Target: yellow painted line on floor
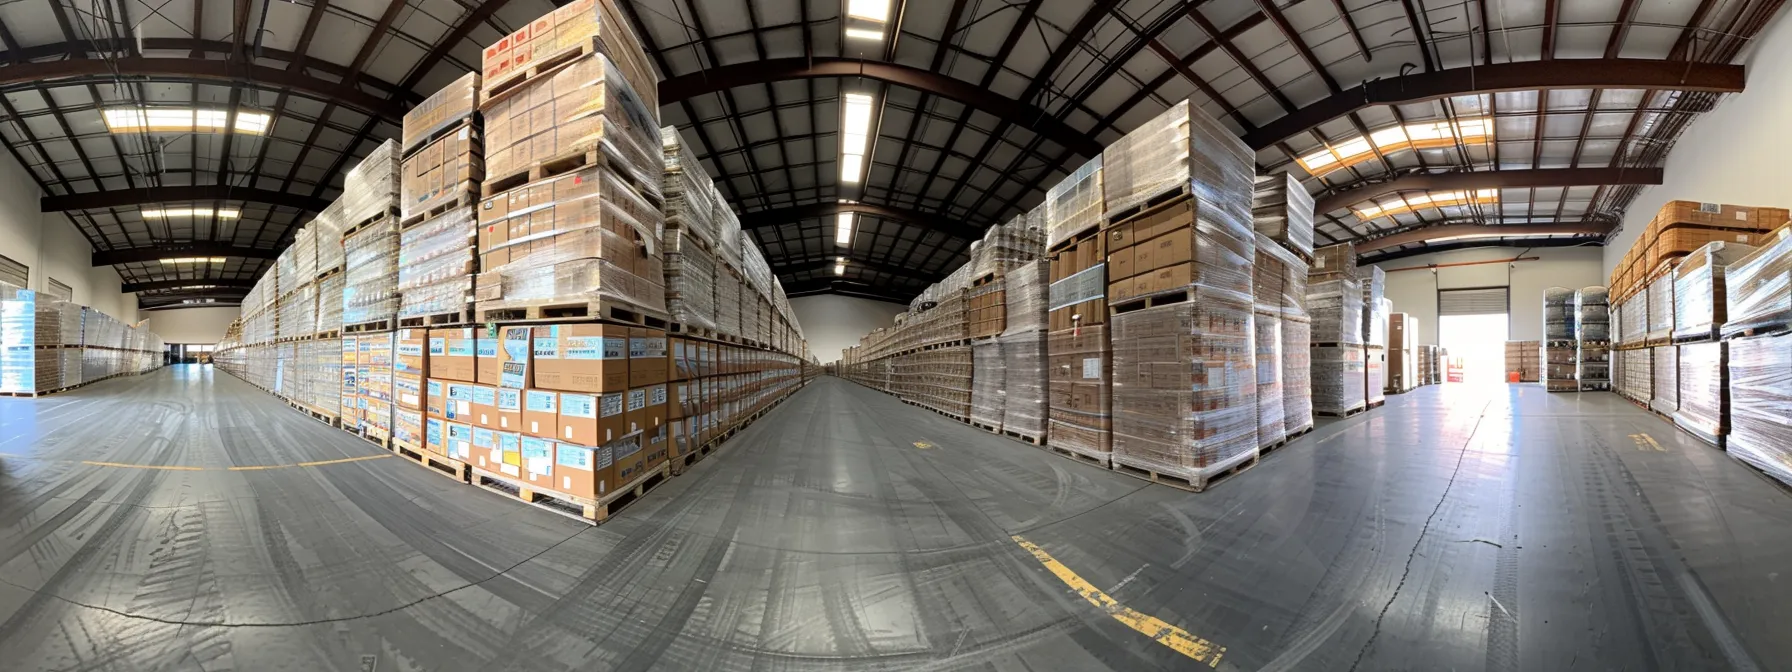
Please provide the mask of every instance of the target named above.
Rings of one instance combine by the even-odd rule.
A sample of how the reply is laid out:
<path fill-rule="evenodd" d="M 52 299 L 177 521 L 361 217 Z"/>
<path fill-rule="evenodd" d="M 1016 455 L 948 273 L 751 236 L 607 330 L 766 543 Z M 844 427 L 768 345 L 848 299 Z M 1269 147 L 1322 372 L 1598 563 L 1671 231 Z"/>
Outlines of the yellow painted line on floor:
<path fill-rule="evenodd" d="M 387 458 L 393 457 L 393 454 L 387 453 L 366 456 L 275 465 L 233 466 L 225 468 L 169 465 L 145 465 L 85 460 L 79 462 L 84 465 L 120 468 L 180 471 L 255 471 L 314 467 Z M 59 461 L 40 458 L 26 458 L 44 461 Z"/>
<path fill-rule="evenodd" d="M 1089 602 L 1123 624 L 1188 657 L 1216 668 L 1226 649 L 1157 618 L 1126 607 L 1078 575 L 1041 548 L 1019 536 L 1011 536 L 1013 540 L 1030 553 L 1058 578 Z"/>
<path fill-rule="evenodd" d="M 1633 440 L 1638 450 L 1646 452 L 1650 450 L 1658 452 L 1666 452 L 1666 449 L 1649 435 L 1644 433 L 1629 435 Z"/>
<path fill-rule="evenodd" d="M 364 461 L 392 457 L 393 453 L 385 453 L 366 456 L 317 461 L 303 462 L 291 466 L 304 467 L 312 467 L 328 465 Z"/>
<path fill-rule="evenodd" d="M 934 445 L 930 443 L 922 441 L 917 441 L 912 443 L 916 448 L 925 450 L 934 448 Z"/>

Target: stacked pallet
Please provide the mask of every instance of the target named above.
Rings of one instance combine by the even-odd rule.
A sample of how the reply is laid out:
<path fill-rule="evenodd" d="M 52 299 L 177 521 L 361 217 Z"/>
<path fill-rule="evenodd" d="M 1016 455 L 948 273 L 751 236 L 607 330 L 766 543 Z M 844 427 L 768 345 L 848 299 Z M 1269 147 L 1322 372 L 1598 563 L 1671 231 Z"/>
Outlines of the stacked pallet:
<path fill-rule="evenodd" d="M 1609 285 L 1614 297 L 1626 298 L 1644 291 L 1688 254 L 1711 242 L 1725 242 L 1752 246 L 1760 244 L 1764 234 L 1787 222 L 1790 212 L 1784 209 L 1672 200 L 1662 207 L 1614 268 Z"/>
<path fill-rule="evenodd" d="M 1050 267 L 1049 260 L 1037 259 L 1008 272 L 1005 312 L 1006 329 L 998 340 L 1002 354 L 1003 384 L 1003 433 L 1037 444 L 1044 443 L 1047 426 L 1047 362 L 1046 339 L 1047 304 Z M 983 371 L 979 367 L 973 374 Z"/>
<path fill-rule="evenodd" d="M 164 346 L 160 337 L 120 322 L 96 310 L 64 301 L 45 301 L 35 292 L 0 282 L 0 394 L 28 396 L 57 392 L 117 376 L 143 373 L 162 366 Z"/>
<path fill-rule="evenodd" d="M 340 217 L 343 233 L 342 244 L 345 268 L 342 315 L 345 332 L 361 333 L 392 330 L 398 306 L 399 237 L 398 232 L 399 150 L 396 142 L 388 140 L 373 151 L 345 176 Z"/>
<path fill-rule="evenodd" d="M 1609 390 L 1611 386 L 1610 358 L 1611 346 L 1610 311 L 1607 288 L 1595 286 L 1581 289 L 1575 295 L 1576 315 L 1575 319 L 1576 339 L 1576 379 L 1581 391 L 1598 390 Z"/>
<path fill-rule="evenodd" d="M 1783 482 L 1792 484 L 1792 409 L 1792 344 L 1792 290 L 1792 228 L 1782 227 L 1758 240 L 1758 247 L 1725 268 L 1727 322 L 1718 329 L 1728 347 L 1729 404 L 1729 433 L 1725 446 L 1731 454 Z"/>
<path fill-rule="evenodd" d="M 493 205 L 479 200 L 484 173 L 482 124 L 475 108 L 480 82 L 478 73 L 469 73 L 420 103 L 404 118 L 401 172 L 397 282 L 399 327 L 415 328 L 471 324 L 474 318 L 471 305 L 477 262 L 478 219 L 475 208 Z"/>
<path fill-rule="evenodd" d="M 1543 305 L 1544 316 L 1543 367 L 1542 383 L 1547 390 L 1553 392 L 1570 392 L 1579 390 L 1579 384 L 1576 378 L 1578 367 L 1578 350 L 1576 336 L 1576 324 L 1577 310 L 1574 291 L 1566 288 L 1554 287 L 1545 290 Z"/>
<path fill-rule="evenodd" d="M 1363 410 L 1367 405 L 1366 391 L 1367 369 L 1362 331 L 1364 306 L 1361 286 L 1354 276 L 1357 271 L 1354 247 L 1349 242 L 1318 249 L 1308 276 L 1305 304 L 1312 318 L 1310 358 L 1312 401 L 1314 413 L 1337 416 L 1345 416 Z"/>
<path fill-rule="evenodd" d="M 1264 356 L 1269 344 L 1260 337 L 1258 379 L 1261 384 L 1280 387 L 1280 414 L 1283 437 L 1294 437 L 1313 428 L 1311 389 L 1311 317 L 1306 309 L 1307 276 L 1313 253 L 1314 200 L 1291 174 L 1256 177 L 1252 198 L 1254 230 L 1258 233 L 1253 286 L 1255 319 L 1263 326 L 1274 320 L 1279 361 L 1272 370 Z M 1273 424 L 1264 418 L 1266 406 L 1278 402 L 1259 389 L 1259 445 L 1274 445 Z"/>
<path fill-rule="evenodd" d="M 718 327 L 718 309 L 717 284 L 718 276 L 717 239 L 723 201 L 707 174 L 673 126 L 660 130 L 663 153 L 662 192 L 665 198 L 665 267 L 667 308 L 672 319 L 692 329 L 715 331 Z"/>
<path fill-rule="evenodd" d="M 1371 408 L 1384 404 L 1387 373 L 1388 324 L 1391 312 L 1391 302 L 1385 299 L 1385 273 L 1380 267 L 1372 266 L 1358 270 L 1363 295 L 1362 332 L 1364 343 L 1365 393 L 1365 404 Z"/>
<path fill-rule="evenodd" d="M 1406 313 L 1390 313 L 1388 330 L 1387 373 L 1385 392 L 1389 394 L 1399 394 L 1409 392 L 1419 385 L 1417 354 L 1419 330 L 1417 317 Z"/>
<path fill-rule="evenodd" d="M 1517 383 L 1537 383 L 1542 375 L 1541 364 L 1541 342 L 1532 340 L 1506 341 L 1504 356 L 1509 381 L 1515 375 Z"/>

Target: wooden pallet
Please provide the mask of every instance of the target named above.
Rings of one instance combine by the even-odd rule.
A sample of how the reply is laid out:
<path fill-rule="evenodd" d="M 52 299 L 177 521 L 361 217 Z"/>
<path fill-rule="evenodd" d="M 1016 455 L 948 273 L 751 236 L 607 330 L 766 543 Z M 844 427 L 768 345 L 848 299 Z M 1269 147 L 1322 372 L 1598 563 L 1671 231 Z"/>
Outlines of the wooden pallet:
<path fill-rule="evenodd" d="M 482 112 L 490 109 L 490 105 L 512 96 L 526 84 L 550 76 L 567 67 L 580 58 L 599 51 L 596 38 L 588 39 L 538 58 L 529 66 L 483 82 L 480 88 L 478 108 Z"/>
<path fill-rule="evenodd" d="M 334 427 L 338 425 L 339 419 L 338 414 L 328 412 L 298 401 L 287 400 L 288 405 L 297 410 L 308 415 L 312 418 L 329 426 Z"/>
<path fill-rule="evenodd" d="M 398 329 L 439 327 L 466 326 L 478 324 L 475 313 L 470 307 L 466 310 L 404 317 L 398 317 Z"/>
<path fill-rule="evenodd" d="M 1314 431 L 1315 425 L 1309 425 L 1301 429 L 1287 432 L 1286 435 L 1286 440 L 1291 442 Z"/>
<path fill-rule="evenodd" d="M 395 219 L 400 215 L 396 207 L 387 209 L 343 229 L 342 237 L 345 241 L 352 236 L 383 222 L 389 218 Z"/>
<path fill-rule="evenodd" d="M 1366 410 L 1370 410 L 1383 407 L 1386 404 L 1385 399 L 1381 401 L 1371 402 L 1366 404 Z"/>
<path fill-rule="evenodd" d="M 1191 186 L 1185 182 L 1179 182 L 1175 188 L 1149 197 L 1139 204 L 1120 210 L 1108 212 L 1105 217 L 1107 227 L 1111 227 L 1133 219 L 1149 216 L 1157 212 L 1182 202 L 1192 195 Z"/>
<path fill-rule="evenodd" d="M 362 429 L 357 435 L 361 438 L 385 450 L 390 450 L 391 442 L 391 436 L 384 430 L 370 426 Z"/>
<path fill-rule="evenodd" d="M 1121 301 L 1108 303 L 1109 315 L 1118 315 L 1156 307 L 1189 302 L 1195 298 L 1195 290 L 1191 287 L 1156 293 L 1140 297 L 1134 297 Z"/>
<path fill-rule="evenodd" d="M 1083 228 L 1069 234 L 1048 249 L 1048 257 L 1078 244 L 1100 234 L 1103 222 L 1098 220 L 1087 225 Z"/>
<path fill-rule="evenodd" d="M 715 451 L 720 447 L 722 443 L 720 439 L 714 439 L 709 442 L 688 453 L 672 457 L 670 461 L 673 475 L 681 475 Z"/>
<path fill-rule="evenodd" d="M 1714 434 L 1707 432 L 1702 428 L 1694 427 L 1682 422 L 1677 417 L 1670 420 L 1676 427 L 1699 440 L 1707 445 L 1720 450 L 1726 449 L 1726 434 Z"/>
<path fill-rule="evenodd" d="M 394 321 L 390 319 L 378 320 L 354 324 L 344 324 L 341 334 L 353 334 L 374 333 L 394 330 Z"/>
<path fill-rule="evenodd" d="M 482 198 L 488 198 L 525 185 L 550 179 L 593 167 L 610 168 L 612 160 L 606 152 L 605 146 L 599 146 L 570 149 L 559 155 L 533 162 L 525 167 L 516 168 L 504 173 L 488 173 L 481 185 Z M 661 207 L 657 184 L 650 185 L 643 182 L 627 170 L 610 170 L 605 173 L 605 179 L 617 179 L 627 184 L 642 198 L 657 207 Z"/>
<path fill-rule="evenodd" d="M 1277 441 L 1271 442 L 1267 444 L 1259 446 L 1259 455 L 1266 455 L 1287 445 L 1291 439 L 1285 436 Z"/>
<path fill-rule="evenodd" d="M 1315 415 L 1320 415 L 1329 417 L 1344 418 L 1352 417 L 1359 414 L 1363 413 L 1367 410 L 1366 405 L 1340 411 L 1320 410 L 1316 409 L 1313 411 Z"/>
<path fill-rule="evenodd" d="M 1105 469 L 1111 469 L 1113 464 L 1110 455 L 1096 456 L 1056 446 L 1042 445 L 1041 447 L 1051 453 L 1067 459 L 1099 467 Z"/>
<path fill-rule="evenodd" d="M 655 329 L 666 329 L 671 321 L 666 314 L 642 308 L 612 299 L 599 298 L 579 300 L 482 301 L 476 304 L 477 323 L 508 323 L 554 321 L 586 321 L 603 320 Z"/>
<path fill-rule="evenodd" d="M 998 435 L 1002 433 L 1002 431 L 999 425 L 993 425 L 972 420 L 969 424 L 975 427 Z"/>
<path fill-rule="evenodd" d="M 390 443 L 392 451 L 433 471 L 462 483 L 469 482 L 471 466 L 466 463 L 431 452 L 415 444 L 400 440 L 394 440 Z"/>
<path fill-rule="evenodd" d="M 1161 473 L 1115 462 L 1112 467 L 1114 471 L 1154 483 L 1158 483 L 1193 492 L 1201 492 L 1219 482 L 1255 466 L 1260 462 L 1260 456 L 1251 456 L 1250 458 L 1215 474 L 1191 479 L 1178 475 Z"/>
<path fill-rule="evenodd" d="M 670 464 L 661 464 L 608 494 L 596 499 L 537 489 L 506 476 L 474 467 L 469 467 L 471 483 L 481 488 L 517 499 L 539 509 L 595 525 L 603 523 L 622 509 L 669 480 L 671 475 Z"/>
<path fill-rule="evenodd" d="M 1783 317 L 1760 320 L 1758 324 L 1752 324 L 1745 326 L 1740 326 L 1733 323 L 1725 326 L 1723 330 L 1723 338 L 1727 340 L 1735 338 L 1744 338 L 1760 336 L 1780 335 L 1792 332 L 1792 321 Z"/>
<path fill-rule="evenodd" d="M 312 281 L 312 284 L 320 283 L 324 280 L 344 272 L 344 268 L 340 266 L 322 271 L 317 274 Z"/>
<path fill-rule="evenodd" d="M 668 327 L 668 332 L 673 335 L 679 335 L 717 341 L 725 341 L 726 335 L 711 328 L 677 322 L 671 322 Z"/>
<path fill-rule="evenodd" d="M 341 334 L 340 328 L 317 332 L 303 340 L 327 340 L 339 338 Z"/>
<path fill-rule="evenodd" d="M 453 198 L 433 204 L 402 218 L 399 222 L 399 230 L 403 231 L 431 219 L 458 208 L 472 208 L 482 199 L 478 180 L 469 180 L 460 183 L 454 190 Z"/>
<path fill-rule="evenodd" d="M 1025 434 L 1012 430 L 1005 430 L 1001 433 L 1010 438 L 1035 446 L 1043 446 L 1044 442 L 1043 437 L 1033 436 Z"/>

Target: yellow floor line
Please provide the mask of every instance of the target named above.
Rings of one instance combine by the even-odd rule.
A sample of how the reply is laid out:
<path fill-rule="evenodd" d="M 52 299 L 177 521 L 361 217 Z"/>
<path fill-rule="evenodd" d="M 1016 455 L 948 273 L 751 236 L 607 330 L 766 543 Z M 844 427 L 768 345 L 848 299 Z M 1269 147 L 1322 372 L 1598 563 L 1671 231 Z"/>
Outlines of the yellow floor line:
<path fill-rule="evenodd" d="M 1013 540 L 1030 553 L 1063 582 L 1089 602 L 1123 624 L 1184 655 L 1216 668 L 1226 649 L 1157 618 L 1126 607 L 1078 575 L 1041 548 L 1019 536 L 1012 536 Z"/>
<path fill-rule="evenodd" d="M 275 465 L 235 466 L 223 468 L 167 465 L 144 465 L 97 461 L 79 461 L 83 465 L 122 468 L 182 471 L 254 471 L 314 467 L 387 458 L 392 457 L 390 453 L 366 456 Z M 57 461 L 23 456 L 7 456 L 44 461 Z"/>
<path fill-rule="evenodd" d="M 335 464 L 355 462 L 392 457 L 392 453 L 385 453 L 358 457 L 344 458 L 318 461 L 302 462 L 291 466 L 306 467 L 312 467 Z"/>

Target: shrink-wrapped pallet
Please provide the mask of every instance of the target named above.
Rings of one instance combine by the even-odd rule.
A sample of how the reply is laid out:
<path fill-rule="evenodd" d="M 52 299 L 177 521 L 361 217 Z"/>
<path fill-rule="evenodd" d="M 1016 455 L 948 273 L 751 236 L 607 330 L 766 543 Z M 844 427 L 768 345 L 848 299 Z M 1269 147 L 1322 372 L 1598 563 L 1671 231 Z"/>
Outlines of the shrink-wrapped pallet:
<path fill-rule="evenodd" d="M 713 293 L 716 312 L 716 329 L 724 334 L 740 336 L 742 328 L 742 314 L 741 299 L 742 285 L 736 272 L 723 268 L 717 268 Z"/>
<path fill-rule="evenodd" d="M 1003 430 L 1031 439 L 1036 443 L 1042 442 L 1046 435 L 1047 409 L 1046 365 L 1046 331 L 1039 329 L 1008 332 L 999 338 L 1004 367 Z"/>
<path fill-rule="evenodd" d="M 721 206 L 722 198 L 689 145 L 684 142 L 676 127 L 668 126 L 660 129 L 662 156 L 662 171 L 661 186 L 668 229 L 676 227 L 695 237 L 705 249 L 715 249 L 718 234 L 717 211 Z"/>
<path fill-rule="evenodd" d="M 525 27 L 488 45 L 482 53 L 482 94 L 486 99 L 507 90 L 526 78 L 530 70 L 539 64 L 572 53 L 601 53 L 612 59 L 633 88 L 643 94 L 648 109 L 657 112 L 659 106 L 656 77 L 640 41 L 615 0 L 573 0 L 551 12 L 527 23 Z"/>
<path fill-rule="evenodd" d="M 320 332 L 337 331 L 342 328 L 343 291 L 345 284 L 345 276 L 338 272 L 317 282 L 316 321 L 316 330 Z"/>
<path fill-rule="evenodd" d="M 397 219 L 387 218 L 352 233 L 344 241 L 346 267 L 343 297 L 342 317 L 344 325 L 354 325 L 390 319 L 395 315 L 398 307 L 397 281 L 399 265 Z"/>
<path fill-rule="evenodd" d="M 1792 335 L 1742 337 L 1729 342 L 1730 414 L 1731 427 L 1726 446 L 1729 453 L 1788 485 L 1792 485 Z"/>
<path fill-rule="evenodd" d="M 1295 177 L 1287 173 L 1270 176 L 1259 176 L 1255 178 L 1253 197 L 1253 229 L 1283 247 L 1308 258 L 1313 256 L 1315 204 L 1311 196 Z"/>
<path fill-rule="evenodd" d="M 1308 271 L 1309 283 L 1345 279 L 1358 280 L 1359 276 L 1358 257 L 1353 243 L 1345 242 L 1315 249 L 1313 253 L 1314 260 Z"/>
<path fill-rule="evenodd" d="M 608 55 L 600 53 L 580 58 L 549 75 L 543 75 L 484 104 L 486 173 L 491 180 L 507 182 L 529 177 L 533 166 L 556 161 L 583 161 L 574 157 L 594 151 L 602 155 L 590 164 L 605 166 L 651 198 L 659 200 L 663 166 L 663 153 L 657 116 Z"/>
<path fill-rule="evenodd" d="M 288 250 L 292 265 L 291 274 L 293 286 L 313 281 L 318 274 L 317 259 L 319 246 L 318 227 L 308 223 L 295 234 L 294 241 Z"/>
<path fill-rule="evenodd" d="M 1006 303 L 1006 325 L 1004 333 L 1009 334 L 1046 329 L 1046 323 L 1049 281 L 1049 260 L 1037 259 L 1018 267 L 1007 276 Z"/>
<path fill-rule="evenodd" d="M 1670 415 L 1676 412 L 1679 406 L 1678 348 L 1670 345 L 1649 348 L 1652 362 L 1652 391 L 1649 405 L 1652 410 L 1665 415 Z"/>
<path fill-rule="evenodd" d="M 464 312 L 472 298 L 474 271 L 476 264 L 475 246 L 478 227 L 471 208 L 456 208 L 406 228 L 400 235 L 397 289 L 400 294 L 399 316 L 403 317 Z"/>
<path fill-rule="evenodd" d="M 312 336 L 318 331 L 317 318 L 317 309 L 318 296 L 316 284 L 307 283 L 285 296 L 280 301 L 278 334 L 283 338 L 295 338 Z"/>
<path fill-rule="evenodd" d="M 1256 411 L 1258 445 L 1263 448 L 1279 442 L 1286 437 L 1283 378 L 1284 361 L 1282 351 L 1281 319 L 1279 311 L 1269 312 L 1258 310 L 1253 314 L 1253 334 L 1256 356 L 1255 360 L 1256 390 L 1253 399 Z"/>
<path fill-rule="evenodd" d="M 1279 323 L 1281 338 L 1280 348 L 1281 358 L 1283 423 L 1286 433 L 1290 435 L 1309 429 L 1314 425 L 1311 377 L 1311 326 L 1307 318 L 1283 315 Z"/>
<path fill-rule="evenodd" d="M 411 108 L 404 116 L 402 124 L 402 154 L 408 155 L 422 148 L 438 133 L 472 117 L 477 107 L 480 84 L 480 72 L 470 72 L 457 79 Z"/>
<path fill-rule="evenodd" d="M 1310 283 L 1306 289 L 1305 308 L 1311 319 L 1313 343 L 1362 345 L 1362 316 L 1364 308 L 1360 287 L 1356 281 L 1347 279 L 1334 279 Z M 1315 375 L 1315 385 L 1319 382 Z"/>
<path fill-rule="evenodd" d="M 1674 273 L 1674 338 L 1715 338 L 1727 319 L 1726 267 L 1750 254 L 1756 248 L 1747 245 L 1719 241 L 1707 244 L 1685 257 Z"/>
<path fill-rule="evenodd" d="M 1363 296 L 1363 323 L 1361 334 L 1365 344 L 1385 347 L 1387 343 L 1387 325 L 1388 313 L 1392 311 L 1383 303 L 1385 292 L 1385 273 L 1378 265 L 1359 269 L 1359 282 Z"/>
<path fill-rule="evenodd" d="M 742 229 L 738 218 L 727 204 L 718 200 L 715 221 L 717 225 L 717 257 L 721 263 L 738 274 L 742 263 L 741 234 Z"/>
<path fill-rule="evenodd" d="M 1566 288 L 1552 287 L 1544 290 L 1543 306 L 1544 334 L 1544 341 L 1576 341 L 1576 324 L 1577 310 L 1574 291 Z"/>
<path fill-rule="evenodd" d="M 338 199 L 327 206 L 314 218 L 309 226 L 313 230 L 317 240 L 316 253 L 316 267 L 318 275 L 343 268 L 345 261 L 343 243 L 343 216 L 342 201 Z M 244 308 L 261 304 L 245 301 Z M 263 282 L 268 279 L 264 275 Z M 258 282 L 257 289 L 262 286 Z"/>
<path fill-rule="evenodd" d="M 975 342 L 970 346 L 973 360 L 970 411 L 970 420 L 1000 430 L 1004 425 L 1006 379 L 1003 352 L 999 341 L 994 339 Z"/>
<path fill-rule="evenodd" d="M 1104 206 L 1108 213 L 1121 213 L 1167 194 L 1186 188 L 1204 207 L 1202 217 L 1249 229 L 1252 225 L 1252 196 L 1255 186 L 1254 154 L 1241 138 L 1187 99 L 1181 101 L 1104 148 L 1102 155 L 1102 177 Z"/>
<path fill-rule="evenodd" d="M 1366 385 L 1367 373 L 1364 350 L 1360 344 L 1342 345 L 1320 345 L 1316 342 L 1310 349 L 1311 390 L 1312 406 L 1315 413 L 1338 415 L 1361 409 L 1366 405 Z"/>
<path fill-rule="evenodd" d="M 488 307 L 513 307 L 519 304 L 615 300 L 661 314 L 665 311 L 663 254 L 659 242 L 664 220 L 658 208 L 626 182 L 599 166 L 526 185 L 507 192 L 512 207 L 507 215 L 482 225 L 480 245 L 482 271 L 476 279 L 476 298 L 484 311 Z M 531 206 L 517 207 L 518 199 L 526 197 Z"/>
<path fill-rule="evenodd" d="M 1792 324 L 1792 228 L 1782 227 L 1765 237 L 1760 246 L 1726 267 L 1726 323 L 1721 330 L 1724 337 L 1731 337 L 1755 328 L 1775 328 Z"/>
<path fill-rule="evenodd" d="M 1116 464 L 1190 481 L 1200 487 L 1206 480 L 1257 456 L 1256 349 L 1252 334 L 1252 314 L 1249 299 L 1219 293 L 1190 301 L 1129 312 L 1113 316 L 1113 459 Z"/>
<path fill-rule="evenodd" d="M 379 145 L 345 175 L 343 191 L 337 200 L 342 203 L 342 225 L 345 229 L 359 225 L 380 215 L 397 209 L 400 189 L 400 153 L 396 141 L 389 139 Z"/>
<path fill-rule="evenodd" d="M 1609 297 L 1606 288 L 1597 286 L 1583 288 L 1576 293 L 1576 317 L 1575 324 L 1577 341 L 1589 341 L 1606 342 L 1611 339 Z"/>
<path fill-rule="evenodd" d="M 1044 223 L 1047 246 L 1051 248 L 1079 233 L 1097 228 L 1103 223 L 1106 209 L 1103 198 L 1103 156 L 1097 155 L 1048 190 L 1044 204 Z"/>
<path fill-rule="evenodd" d="M 1648 306 L 1647 330 L 1644 335 L 1646 340 L 1650 342 L 1669 339 L 1675 328 L 1675 275 L 1671 271 L 1658 277 L 1647 285 Z"/>
<path fill-rule="evenodd" d="M 1677 346 L 1678 407 L 1672 416 L 1677 425 L 1715 440 L 1727 434 L 1730 407 L 1727 360 L 1728 344 L 1724 342 L 1708 341 Z"/>
<path fill-rule="evenodd" d="M 427 215 L 437 215 L 447 209 L 464 209 L 478 196 L 484 176 L 482 128 L 472 125 L 465 125 L 431 142 L 402 160 L 400 186 L 400 216 L 407 224 Z"/>
<path fill-rule="evenodd" d="M 1381 346 L 1365 345 L 1364 350 L 1364 360 L 1365 382 L 1364 398 L 1366 404 L 1377 404 L 1385 401 L 1386 373 L 1386 348 Z"/>
<path fill-rule="evenodd" d="M 1639 345 L 1647 340 L 1649 313 L 1649 296 L 1647 292 L 1637 292 L 1620 304 L 1622 317 L 1619 322 L 1621 330 L 1621 341 L 1627 345 Z"/>
<path fill-rule="evenodd" d="M 1106 461 L 1111 453 L 1111 419 L 1110 354 L 1106 325 L 1092 325 L 1083 327 L 1049 332 L 1047 340 L 1049 399 L 1049 445 Z"/>
<path fill-rule="evenodd" d="M 691 239 L 691 232 L 687 229 L 668 227 L 666 231 L 666 254 L 665 269 L 667 309 L 673 320 L 686 325 L 712 329 L 717 328 L 717 308 L 715 288 L 717 277 L 717 260 L 709 250 Z"/>

